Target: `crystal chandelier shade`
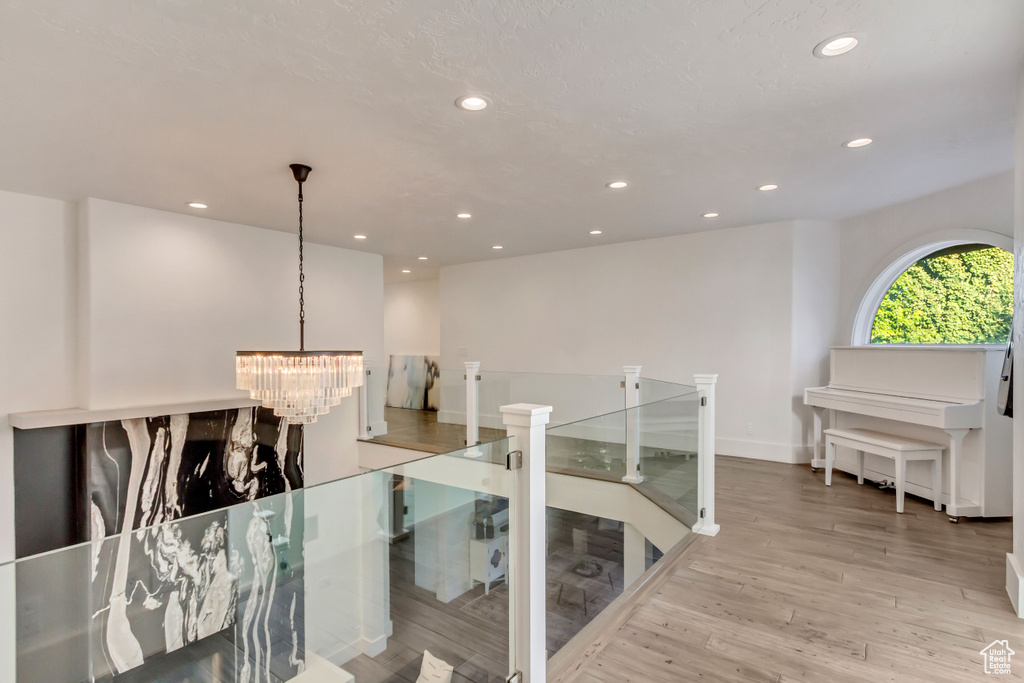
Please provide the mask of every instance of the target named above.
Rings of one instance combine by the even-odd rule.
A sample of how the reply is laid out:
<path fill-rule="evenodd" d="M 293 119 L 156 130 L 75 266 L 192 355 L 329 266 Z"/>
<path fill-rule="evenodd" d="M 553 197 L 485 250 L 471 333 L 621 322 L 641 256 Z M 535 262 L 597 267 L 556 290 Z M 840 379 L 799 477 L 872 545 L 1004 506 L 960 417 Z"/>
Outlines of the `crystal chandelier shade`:
<path fill-rule="evenodd" d="M 325 414 L 343 398 L 351 395 L 354 387 L 363 385 L 363 361 L 360 352 L 343 351 L 337 352 L 324 351 L 304 352 L 268 351 L 264 352 L 238 352 L 236 356 L 237 388 L 249 391 L 252 399 L 259 400 L 264 407 L 272 409 L 277 416 L 286 418 L 290 424 L 308 424 L 316 421 L 318 416 Z"/>
<path fill-rule="evenodd" d="M 236 388 L 249 391 L 251 398 L 258 401 L 291 424 L 308 424 L 316 422 L 318 416 L 326 414 L 344 398 L 351 395 L 353 388 L 363 385 L 363 359 L 360 351 L 305 351 L 304 346 L 304 302 L 302 186 L 311 168 L 300 164 L 292 164 L 291 168 L 299 187 L 299 257 L 300 351 L 239 351 L 236 355 Z"/>

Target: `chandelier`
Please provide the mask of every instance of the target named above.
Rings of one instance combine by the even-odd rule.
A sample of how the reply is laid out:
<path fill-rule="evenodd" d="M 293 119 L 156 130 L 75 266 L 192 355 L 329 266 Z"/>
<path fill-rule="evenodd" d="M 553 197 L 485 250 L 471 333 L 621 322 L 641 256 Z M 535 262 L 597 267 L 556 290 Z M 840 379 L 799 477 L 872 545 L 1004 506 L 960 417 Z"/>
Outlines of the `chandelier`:
<path fill-rule="evenodd" d="M 353 387 L 363 385 L 363 360 L 361 351 L 306 351 L 304 347 L 304 321 L 303 224 L 303 198 L 302 187 L 312 168 L 301 164 L 291 164 L 290 168 L 298 185 L 299 247 L 299 331 L 300 343 L 298 351 L 238 351 L 236 355 L 237 389 L 249 390 L 251 398 L 260 401 L 263 406 L 273 410 L 275 415 L 286 418 L 289 424 L 307 424 L 316 422 L 318 416 L 325 414 L 343 398 L 351 395 Z"/>

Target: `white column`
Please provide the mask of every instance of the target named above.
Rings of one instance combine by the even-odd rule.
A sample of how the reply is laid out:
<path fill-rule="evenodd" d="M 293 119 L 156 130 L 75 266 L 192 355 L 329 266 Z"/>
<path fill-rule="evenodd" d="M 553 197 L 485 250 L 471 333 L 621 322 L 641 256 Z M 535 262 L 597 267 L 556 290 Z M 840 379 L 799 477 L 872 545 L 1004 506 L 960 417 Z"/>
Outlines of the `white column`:
<path fill-rule="evenodd" d="M 623 583 L 623 590 L 637 580 L 646 571 L 646 537 L 630 523 L 623 523 L 624 530 L 623 565 L 624 576 Z"/>
<path fill-rule="evenodd" d="M 624 378 L 626 415 L 625 419 L 626 435 L 625 439 L 626 453 L 626 473 L 622 481 L 629 483 L 640 483 L 642 479 L 640 472 L 639 412 L 637 408 L 640 402 L 639 391 L 639 382 L 641 366 L 623 366 Z"/>
<path fill-rule="evenodd" d="M 467 432 L 466 445 L 471 448 L 479 443 L 479 399 L 478 376 L 481 362 L 465 362 L 466 400 L 466 406 L 467 410 L 466 417 Z"/>
<path fill-rule="evenodd" d="M 522 467 L 513 471 L 513 493 L 510 499 L 511 610 L 514 635 L 515 667 L 523 673 L 522 683 L 544 683 L 546 679 L 546 504 L 545 429 L 553 407 L 530 404 L 511 404 L 500 408 L 507 431 L 512 440 L 511 447 L 522 452 Z"/>
<path fill-rule="evenodd" d="M 363 369 L 363 384 L 358 389 L 359 413 L 359 431 L 358 438 L 363 439 L 368 439 L 374 436 L 370 431 L 369 403 L 368 400 L 370 376 L 370 369 Z"/>
<path fill-rule="evenodd" d="M 699 409 L 698 468 L 698 498 L 701 516 L 693 528 L 694 532 L 710 536 L 716 535 L 720 528 L 715 522 L 715 389 L 718 374 L 698 374 L 693 377 L 701 395 L 701 405 Z"/>

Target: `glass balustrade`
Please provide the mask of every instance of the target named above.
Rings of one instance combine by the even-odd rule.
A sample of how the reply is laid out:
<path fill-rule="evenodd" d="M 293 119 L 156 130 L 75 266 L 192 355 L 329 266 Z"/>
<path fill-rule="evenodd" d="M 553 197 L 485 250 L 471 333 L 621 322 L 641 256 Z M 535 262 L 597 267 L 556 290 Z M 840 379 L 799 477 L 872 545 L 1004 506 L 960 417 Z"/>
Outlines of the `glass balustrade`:
<path fill-rule="evenodd" d="M 636 411 L 639 453 L 639 471 L 642 483 L 680 506 L 683 516 L 689 526 L 693 526 L 699 515 L 700 508 L 698 492 L 699 482 L 700 392 L 690 387 L 688 393 L 639 406 Z M 674 509 L 671 504 L 661 501 L 666 509 Z"/>
<path fill-rule="evenodd" d="M 615 609 L 642 582 L 638 581 L 696 527 L 704 502 L 701 480 L 702 392 L 687 385 L 641 379 L 639 388 L 622 386 L 620 377 L 546 375 L 535 373 L 482 373 L 478 386 L 481 443 L 437 455 L 411 453 L 408 462 L 179 519 L 165 510 L 164 521 L 0 565 L 0 681 L 207 681 L 416 680 L 427 651 L 471 680 L 502 680 L 514 670 L 514 629 L 510 629 L 510 505 L 515 474 L 506 469 L 506 456 L 515 445 L 505 437 L 499 407 L 515 403 L 553 405 L 552 423 L 545 433 L 547 481 L 546 608 L 548 653 L 553 654 L 585 637 L 588 624 L 605 609 Z M 436 379 L 440 408 L 432 422 L 415 409 L 415 425 L 402 424 L 383 408 L 389 400 L 386 368 L 367 368 L 365 421 L 388 424 L 388 436 L 403 444 L 433 440 L 434 450 L 464 443 L 467 399 L 465 371 L 441 371 Z M 629 390 L 637 391 L 640 405 L 623 410 Z"/>
<path fill-rule="evenodd" d="M 507 439 L 275 495 L 202 514 L 163 522 L 0 565 L 0 679 L 25 683 L 99 681 L 345 681 L 416 680 L 426 650 L 471 680 L 504 680 L 513 671 L 508 587 L 511 475 L 506 469 Z"/>
<path fill-rule="evenodd" d="M 546 445 L 547 467 L 549 471 L 556 471 L 577 476 L 584 476 L 620 482 L 626 474 L 626 435 L 627 417 L 635 416 L 635 408 L 633 412 L 621 410 L 549 428 L 546 434 Z"/>
<path fill-rule="evenodd" d="M 696 387 L 691 385 L 669 382 L 641 377 L 639 380 L 639 405 L 659 402 L 667 399 L 674 398 L 690 394 L 696 391 Z"/>
<path fill-rule="evenodd" d="M 638 587 L 638 579 L 669 551 L 683 543 L 699 517 L 699 443 L 701 395 L 694 387 L 665 383 L 647 386 L 647 396 L 659 399 L 641 405 L 549 428 L 545 438 L 548 478 L 547 509 L 547 647 L 556 656 L 578 636 L 586 641 L 588 624 L 605 609 L 614 609 Z M 647 507 L 638 503 L 638 497 L 646 500 Z M 665 524 L 665 515 L 675 523 Z"/>

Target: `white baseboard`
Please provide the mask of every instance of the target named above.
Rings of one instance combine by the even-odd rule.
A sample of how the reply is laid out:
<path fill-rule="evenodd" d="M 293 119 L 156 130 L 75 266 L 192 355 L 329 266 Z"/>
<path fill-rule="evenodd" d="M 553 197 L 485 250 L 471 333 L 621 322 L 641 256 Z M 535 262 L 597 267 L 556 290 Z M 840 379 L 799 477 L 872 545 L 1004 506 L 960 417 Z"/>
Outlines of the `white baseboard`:
<path fill-rule="evenodd" d="M 1021 609 L 1024 604 L 1022 593 L 1024 589 L 1024 573 L 1016 556 L 1009 552 L 1006 556 L 1006 589 L 1014 609 L 1018 617 L 1022 617 Z"/>
<path fill-rule="evenodd" d="M 437 413 L 437 422 L 442 423 L 465 425 L 466 423 L 466 416 L 465 412 L 460 412 L 440 410 Z"/>
<path fill-rule="evenodd" d="M 387 641 L 393 632 L 393 622 L 388 620 L 385 626 L 386 632 L 372 638 L 365 635 L 348 644 L 344 644 L 323 654 L 322 658 L 327 660 L 334 666 L 343 666 L 352 659 L 360 655 L 371 657 L 377 656 L 387 648 Z"/>
<path fill-rule="evenodd" d="M 716 438 L 715 447 L 716 453 L 722 455 L 793 464 L 810 463 L 813 451 L 813 446 L 807 445 L 794 445 L 786 443 L 778 443 L 738 439 Z"/>
<path fill-rule="evenodd" d="M 388 430 L 387 423 L 386 421 L 380 421 L 378 422 L 373 422 L 369 424 L 370 430 L 371 430 L 367 438 L 372 438 L 386 435 Z"/>
<path fill-rule="evenodd" d="M 368 638 L 365 636 L 361 637 L 362 650 L 365 655 L 372 658 L 380 654 L 386 649 L 388 637 L 393 630 L 392 624 L 389 620 L 387 629 L 388 633 L 382 634 L 374 638 Z"/>

